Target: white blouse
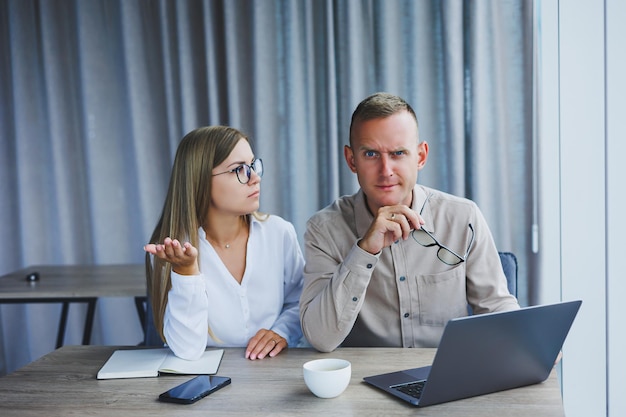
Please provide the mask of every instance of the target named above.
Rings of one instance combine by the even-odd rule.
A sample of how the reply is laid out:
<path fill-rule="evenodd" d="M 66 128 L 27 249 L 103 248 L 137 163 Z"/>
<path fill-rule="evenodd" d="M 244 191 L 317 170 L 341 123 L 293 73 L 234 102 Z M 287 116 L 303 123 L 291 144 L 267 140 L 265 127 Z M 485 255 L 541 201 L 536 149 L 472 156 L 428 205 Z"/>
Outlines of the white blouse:
<path fill-rule="evenodd" d="M 190 360 L 199 358 L 207 346 L 245 347 L 250 339 L 262 328 L 270 329 L 285 338 L 290 346 L 296 346 L 302 336 L 299 315 L 299 300 L 302 288 L 304 260 L 293 225 L 280 217 L 272 215 L 262 222 L 251 216 L 250 232 L 247 247 L 246 267 L 241 284 L 235 280 L 208 241 L 204 230 L 199 228 L 199 255 L 200 275 L 184 276 L 171 272 L 172 287 L 169 293 L 164 319 L 164 333 L 168 345 L 177 356 Z M 213 340 L 208 333 L 209 326 L 215 336 L 217 340 Z"/>

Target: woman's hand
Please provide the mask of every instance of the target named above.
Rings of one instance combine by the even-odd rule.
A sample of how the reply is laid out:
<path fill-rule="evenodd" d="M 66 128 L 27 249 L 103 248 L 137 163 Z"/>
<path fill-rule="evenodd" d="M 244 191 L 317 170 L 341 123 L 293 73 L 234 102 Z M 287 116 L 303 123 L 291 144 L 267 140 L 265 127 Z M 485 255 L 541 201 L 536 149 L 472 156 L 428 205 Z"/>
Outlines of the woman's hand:
<path fill-rule="evenodd" d="M 251 338 L 246 349 L 245 358 L 252 360 L 265 358 L 267 356 L 274 357 L 284 349 L 288 344 L 285 339 L 273 331 L 265 329 L 262 329 L 257 332 L 255 336 Z"/>
<path fill-rule="evenodd" d="M 197 258 L 199 251 L 188 242 L 181 244 L 178 240 L 167 237 L 162 244 L 148 244 L 144 246 L 144 250 L 172 264 L 172 270 L 178 274 L 183 275 L 196 275 L 200 274 Z"/>

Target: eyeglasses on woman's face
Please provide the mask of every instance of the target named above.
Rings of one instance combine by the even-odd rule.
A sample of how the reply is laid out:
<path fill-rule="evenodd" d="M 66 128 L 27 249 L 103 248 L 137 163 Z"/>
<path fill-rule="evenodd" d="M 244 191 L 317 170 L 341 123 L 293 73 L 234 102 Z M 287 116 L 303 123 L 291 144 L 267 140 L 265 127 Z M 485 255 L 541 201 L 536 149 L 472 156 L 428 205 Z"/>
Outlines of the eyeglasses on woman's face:
<path fill-rule="evenodd" d="M 258 158 L 253 160 L 251 164 L 242 164 L 231 170 L 211 175 L 214 176 L 231 173 L 235 173 L 239 182 L 242 184 L 247 184 L 250 180 L 252 173 L 252 169 L 260 177 L 262 177 L 264 172 L 262 159 Z"/>

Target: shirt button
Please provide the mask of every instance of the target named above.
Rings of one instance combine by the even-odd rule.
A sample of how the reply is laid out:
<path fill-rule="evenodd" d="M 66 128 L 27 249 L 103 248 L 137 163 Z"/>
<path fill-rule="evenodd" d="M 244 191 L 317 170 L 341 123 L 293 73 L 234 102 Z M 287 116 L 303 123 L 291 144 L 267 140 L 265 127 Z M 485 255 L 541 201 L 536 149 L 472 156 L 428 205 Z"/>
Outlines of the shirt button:
<path fill-rule="evenodd" d="M 352 300 L 354 302 L 355 302 L 359 299 L 357 297 L 353 297 Z"/>
<path fill-rule="evenodd" d="M 405 277 L 405 276 L 402 276 L 398 279 L 403 282 L 403 280 L 404 282 L 406 278 Z"/>
<path fill-rule="evenodd" d="M 366 265 L 367 269 L 371 269 L 373 265 L 370 263 Z"/>
<path fill-rule="evenodd" d="M 404 318 L 408 318 L 409 317 L 409 313 L 405 313 L 404 316 Z"/>

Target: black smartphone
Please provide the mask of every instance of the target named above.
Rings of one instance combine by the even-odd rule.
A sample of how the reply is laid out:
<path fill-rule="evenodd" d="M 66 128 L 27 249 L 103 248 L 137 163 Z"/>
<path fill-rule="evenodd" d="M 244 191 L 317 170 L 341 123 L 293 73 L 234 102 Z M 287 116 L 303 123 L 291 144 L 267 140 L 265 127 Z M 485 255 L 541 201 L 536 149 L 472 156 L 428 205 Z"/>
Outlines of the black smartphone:
<path fill-rule="evenodd" d="M 207 375 L 200 375 L 177 386 L 159 395 L 159 400 L 169 402 L 184 404 L 191 404 L 208 395 L 231 383 L 231 379 L 227 377 Z"/>

